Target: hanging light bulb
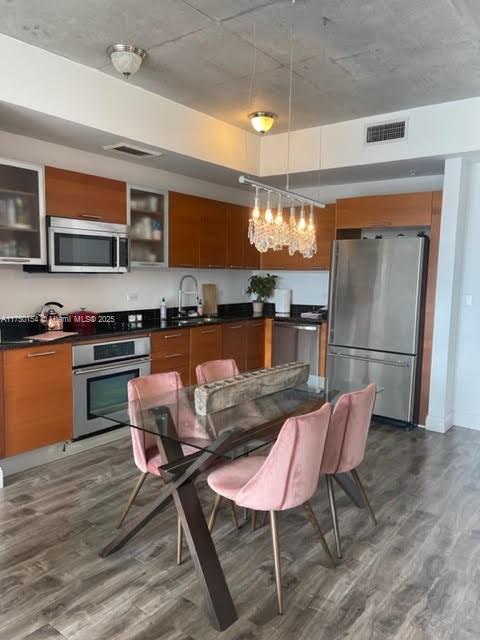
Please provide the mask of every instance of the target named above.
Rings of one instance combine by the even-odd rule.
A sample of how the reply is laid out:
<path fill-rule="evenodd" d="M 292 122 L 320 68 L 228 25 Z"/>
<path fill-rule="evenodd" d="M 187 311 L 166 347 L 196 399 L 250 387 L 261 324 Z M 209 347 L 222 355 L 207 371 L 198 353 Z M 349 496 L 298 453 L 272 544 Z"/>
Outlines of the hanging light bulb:
<path fill-rule="evenodd" d="M 278 202 L 277 211 L 275 219 L 275 223 L 280 227 L 283 223 L 283 218 L 282 199 L 281 194 L 279 194 Z"/>
<path fill-rule="evenodd" d="M 269 190 L 267 193 L 267 203 L 265 213 L 264 215 L 266 224 L 267 223 L 271 223 L 273 220 L 273 216 L 270 201 L 271 196 L 271 192 Z"/>
<path fill-rule="evenodd" d="M 260 217 L 259 202 L 259 189 L 256 185 L 255 190 L 255 194 L 254 207 L 252 211 L 252 218 L 257 219 Z"/>
<path fill-rule="evenodd" d="M 300 231 L 304 231 L 306 227 L 304 203 L 302 203 L 301 209 L 299 222 L 298 227 Z"/>

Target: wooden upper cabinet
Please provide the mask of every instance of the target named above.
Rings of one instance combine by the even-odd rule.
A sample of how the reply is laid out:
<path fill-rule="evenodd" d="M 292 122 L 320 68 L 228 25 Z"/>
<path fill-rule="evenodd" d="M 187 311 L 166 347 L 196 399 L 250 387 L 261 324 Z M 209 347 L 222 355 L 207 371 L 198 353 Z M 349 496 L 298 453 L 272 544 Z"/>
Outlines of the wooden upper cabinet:
<path fill-rule="evenodd" d="M 227 204 L 217 201 L 198 197 L 200 213 L 200 231 L 199 256 L 200 267 L 211 268 L 225 268 L 227 255 L 226 243 L 227 239 Z"/>
<path fill-rule="evenodd" d="M 420 193 L 412 193 L 339 199 L 336 204 L 336 229 L 369 228 L 425 226 L 430 226 L 432 213 L 432 192 L 422 192 Z"/>
<path fill-rule="evenodd" d="M 72 373 L 72 348 L 70 344 L 53 344 L 4 351 L 4 415 L 5 455 L 10 456 L 41 447 L 71 439 L 73 422 Z"/>
<path fill-rule="evenodd" d="M 245 252 L 246 244 L 245 239 L 247 231 L 247 223 L 245 213 L 245 208 L 237 205 L 229 204 L 226 209 L 227 231 L 227 247 L 226 266 L 229 268 L 243 268 L 246 266 L 245 257 Z"/>
<path fill-rule="evenodd" d="M 83 219 L 93 221 L 127 224 L 127 209 L 126 186 L 125 182 L 105 178 L 46 166 L 45 171 L 45 185 L 46 211 L 47 215 Z"/>
<path fill-rule="evenodd" d="M 315 215 L 317 252 L 311 260 L 304 260 L 311 264 L 304 268 L 309 268 L 321 270 L 330 270 L 332 243 L 335 238 L 335 223 L 336 207 L 335 203 L 327 204 L 324 209 L 315 209 Z"/>
<path fill-rule="evenodd" d="M 260 261 L 262 270 L 328 270 L 330 266 L 331 247 L 335 232 L 335 204 L 329 204 L 324 208 L 315 208 L 315 221 L 317 233 L 317 252 L 311 259 L 305 258 L 297 252 L 292 256 L 290 256 L 287 249 L 276 251 L 271 250 L 261 255 Z M 307 218 L 309 214 L 309 210 L 307 208 Z M 285 211 L 284 215 L 289 215 Z M 299 213 L 297 209 L 297 218 Z"/>
<path fill-rule="evenodd" d="M 199 254 L 200 242 L 200 223 L 199 198 L 194 196 L 175 192 L 169 192 L 169 266 L 174 267 L 183 267 L 194 268 L 200 266 L 200 258 Z"/>

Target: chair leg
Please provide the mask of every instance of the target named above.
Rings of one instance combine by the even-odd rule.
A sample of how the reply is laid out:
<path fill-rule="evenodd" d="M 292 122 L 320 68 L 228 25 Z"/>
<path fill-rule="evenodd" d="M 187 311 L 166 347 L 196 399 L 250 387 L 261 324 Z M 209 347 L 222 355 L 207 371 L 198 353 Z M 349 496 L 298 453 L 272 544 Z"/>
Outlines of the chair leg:
<path fill-rule="evenodd" d="M 183 536 L 183 529 L 180 518 L 177 518 L 177 565 L 181 565 L 182 563 L 182 556 Z"/>
<path fill-rule="evenodd" d="M 358 488 L 361 495 L 370 518 L 375 526 L 377 525 L 377 521 L 373 510 L 362 482 L 361 481 L 358 473 L 356 469 L 351 470 L 351 474 Z"/>
<path fill-rule="evenodd" d="M 126 506 L 117 524 L 117 529 L 121 528 L 122 524 L 141 488 L 148 474 L 142 472 L 135 485 L 130 495 Z"/>
<path fill-rule="evenodd" d="M 252 531 L 254 531 L 256 530 L 257 516 L 257 511 L 253 510 L 252 511 L 252 526 L 251 524 Z"/>
<path fill-rule="evenodd" d="M 308 500 L 303 506 L 307 514 L 307 516 L 312 525 L 313 529 L 317 532 L 322 546 L 330 561 L 333 567 L 336 567 L 336 563 L 334 558 L 329 548 L 325 538 L 310 502 Z"/>
<path fill-rule="evenodd" d="M 331 475 L 326 475 L 326 481 L 329 501 L 334 533 L 336 548 L 336 553 L 338 558 L 341 559 L 342 557 L 342 553 L 340 537 L 336 508 L 335 495 L 334 493 L 333 480 Z"/>
<path fill-rule="evenodd" d="M 237 530 L 240 528 L 238 520 L 236 511 L 235 504 L 232 500 L 229 500 L 229 503 L 233 521 Z"/>
<path fill-rule="evenodd" d="M 279 535 L 277 521 L 277 515 L 275 511 L 270 511 L 270 519 L 272 538 L 272 542 L 274 557 L 275 570 L 278 606 L 279 614 L 283 614 L 283 603 L 282 584 L 281 565 L 280 552 Z"/>
<path fill-rule="evenodd" d="M 222 496 L 217 494 L 215 498 L 215 500 L 211 515 L 208 524 L 208 528 L 211 533 L 213 530 L 221 503 L 223 499 L 223 497 Z"/>

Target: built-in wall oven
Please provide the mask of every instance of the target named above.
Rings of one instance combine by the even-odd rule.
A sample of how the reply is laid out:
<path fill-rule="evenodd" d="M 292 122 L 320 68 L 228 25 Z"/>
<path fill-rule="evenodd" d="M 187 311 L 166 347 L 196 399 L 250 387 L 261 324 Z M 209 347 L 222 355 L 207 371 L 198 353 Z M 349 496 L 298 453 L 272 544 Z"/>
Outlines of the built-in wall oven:
<path fill-rule="evenodd" d="M 122 273 L 129 270 L 129 252 L 128 225 L 109 223 L 99 221 L 74 219 L 48 216 L 47 220 L 48 234 L 48 270 L 52 272 L 95 273 Z"/>
<path fill-rule="evenodd" d="M 129 339 L 73 345 L 74 438 L 79 439 L 112 428 L 112 422 L 97 415 L 125 407 L 127 400 L 127 387 L 129 380 L 150 374 L 150 337 L 137 337 Z"/>

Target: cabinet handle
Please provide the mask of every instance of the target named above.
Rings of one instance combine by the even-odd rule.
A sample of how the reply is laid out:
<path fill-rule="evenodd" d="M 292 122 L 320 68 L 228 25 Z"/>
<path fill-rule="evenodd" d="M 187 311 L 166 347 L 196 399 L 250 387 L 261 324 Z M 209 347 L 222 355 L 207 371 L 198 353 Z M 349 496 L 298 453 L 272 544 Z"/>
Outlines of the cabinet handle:
<path fill-rule="evenodd" d="M 173 354 L 165 355 L 164 358 L 166 359 L 182 357 L 185 354 L 179 353 L 175 353 L 177 354 Z"/>
<path fill-rule="evenodd" d="M 164 335 L 164 339 L 166 339 L 182 337 L 183 334 L 181 333 L 178 333 L 174 334 L 170 334 Z"/>
<path fill-rule="evenodd" d="M 87 214 L 80 214 L 80 217 L 83 218 L 94 220 L 102 220 L 104 216 Z"/>
<path fill-rule="evenodd" d="M 257 323 L 252 323 L 252 326 L 255 327 L 259 327 L 263 326 L 263 322 L 255 322 Z"/>
<path fill-rule="evenodd" d="M 30 259 L 28 258 L 5 257 L 4 258 L 3 256 L 0 260 L 6 262 L 26 263 L 30 262 Z"/>
<path fill-rule="evenodd" d="M 191 264 L 179 264 L 176 266 L 183 268 L 195 268 L 195 265 Z M 174 266 L 176 265 L 171 265 Z"/>
<path fill-rule="evenodd" d="M 209 330 L 201 330 L 200 333 L 205 334 L 215 333 L 218 331 L 215 329 L 211 329 Z"/>
<path fill-rule="evenodd" d="M 31 353 L 27 354 L 27 357 L 30 358 L 42 357 L 49 356 L 53 355 L 57 353 L 56 351 L 47 351 L 49 352 Z"/>
<path fill-rule="evenodd" d="M 228 327 L 226 328 L 230 329 L 242 329 L 243 327 L 243 325 L 237 325 Z"/>
<path fill-rule="evenodd" d="M 229 265 L 229 268 L 243 268 L 243 265 Z"/>
<path fill-rule="evenodd" d="M 214 264 L 210 264 L 209 263 L 208 268 L 224 268 L 225 265 Z"/>

